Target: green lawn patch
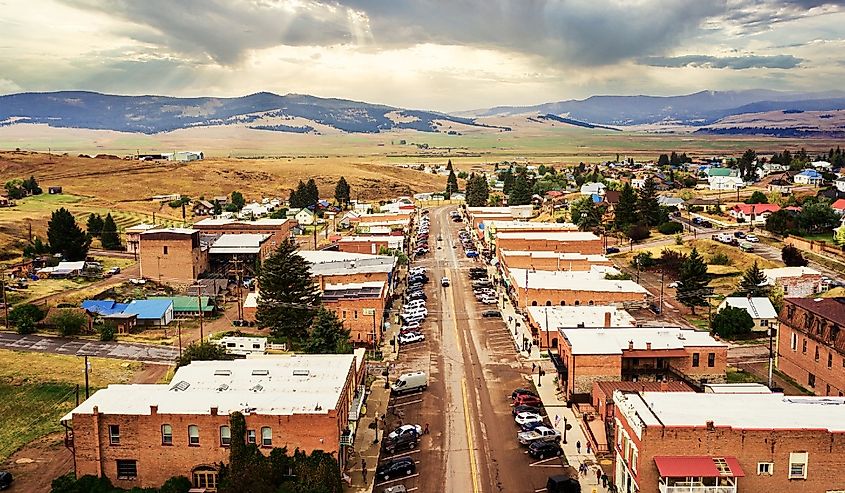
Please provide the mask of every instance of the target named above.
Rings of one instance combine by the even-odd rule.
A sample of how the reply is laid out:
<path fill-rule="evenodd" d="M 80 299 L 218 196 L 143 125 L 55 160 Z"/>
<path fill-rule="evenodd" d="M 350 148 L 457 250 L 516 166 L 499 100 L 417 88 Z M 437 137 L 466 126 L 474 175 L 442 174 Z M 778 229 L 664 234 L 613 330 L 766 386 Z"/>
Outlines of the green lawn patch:
<path fill-rule="evenodd" d="M 59 421 L 63 415 L 74 407 L 76 386 L 69 383 L 53 383 L 12 385 L 0 382 L 0 393 L 3 397 L 0 401 L 0 461 L 4 460 L 20 447 L 33 440 L 62 429 Z"/>

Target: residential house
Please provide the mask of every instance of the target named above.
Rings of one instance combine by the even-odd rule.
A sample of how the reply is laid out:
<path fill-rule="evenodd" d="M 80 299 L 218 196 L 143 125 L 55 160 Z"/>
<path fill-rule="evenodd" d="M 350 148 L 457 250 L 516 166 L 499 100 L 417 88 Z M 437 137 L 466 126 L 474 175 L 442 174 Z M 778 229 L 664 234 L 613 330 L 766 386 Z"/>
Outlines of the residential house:
<path fill-rule="evenodd" d="M 845 216 L 845 198 L 841 198 L 834 201 L 831 205 L 831 207 L 841 216 Z"/>
<path fill-rule="evenodd" d="M 777 331 L 777 312 L 768 297 L 726 297 L 717 308 L 717 313 L 728 307 L 743 309 L 749 314 L 754 322 L 754 326 L 751 331 L 766 332 L 770 329 Z"/>
<path fill-rule="evenodd" d="M 737 222 L 744 223 L 764 224 L 771 214 L 780 210 L 780 206 L 776 204 L 750 204 L 740 203 L 733 206 L 729 211 L 729 215 L 737 219 Z"/>
<path fill-rule="evenodd" d="M 214 314 L 216 307 L 212 299 L 206 295 L 199 298 L 196 296 L 181 296 L 159 297 L 154 296 L 149 298 L 151 300 L 168 300 L 172 302 L 173 306 L 173 315 L 175 318 L 194 317 L 198 317 L 200 313 L 200 306 L 203 316 L 209 316 Z"/>
<path fill-rule="evenodd" d="M 726 190 L 735 191 L 742 188 L 745 188 L 745 182 L 739 176 L 728 176 L 717 175 L 708 177 L 709 190 Z"/>
<path fill-rule="evenodd" d="M 778 393 L 762 393 L 624 392 L 614 392 L 615 434 L 613 441 L 615 456 L 613 481 L 619 492 L 704 493 L 776 492 L 827 493 L 845 490 L 845 476 L 838 473 L 845 458 L 845 399 L 785 395 Z"/>
<path fill-rule="evenodd" d="M 834 183 L 837 190 L 842 193 L 845 193 L 845 177 L 840 177 L 836 179 Z"/>
<path fill-rule="evenodd" d="M 819 160 L 821 161 L 814 161 L 810 163 L 808 165 L 817 170 L 826 171 L 830 171 L 832 167 L 831 163 L 827 161 Z"/>
<path fill-rule="evenodd" d="M 267 216 L 270 212 L 269 208 L 265 205 L 256 202 L 252 202 L 245 205 L 238 213 L 238 218 L 244 219 L 261 218 Z"/>
<path fill-rule="evenodd" d="M 779 316 L 780 326 L 777 349 L 778 355 L 778 369 L 803 387 L 820 396 L 842 396 L 845 392 L 845 329 L 845 297 L 830 298 L 786 298 Z"/>
<path fill-rule="evenodd" d="M 788 172 L 783 174 L 771 180 L 766 189 L 770 192 L 778 192 L 784 195 L 788 195 L 792 193 L 793 187 L 793 182 L 791 177 Z"/>
<path fill-rule="evenodd" d="M 663 195 L 658 197 L 658 204 L 663 207 L 676 208 L 683 211 L 685 203 L 684 199 L 677 197 L 672 197 Z"/>
<path fill-rule="evenodd" d="M 821 185 L 824 180 L 822 176 L 818 171 L 811 169 L 806 169 L 801 172 L 795 175 L 793 178 L 794 183 L 800 185 L 807 185 L 817 187 Z"/>
<path fill-rule="evenodd" d="M 197 200 L 194 205 L 193 212 L 195 216 L 206 216 L 213 215 L 215 207 L 212 203 L 206 200 Z"/>
<path fill-rule="evenodd" d="M 296 220 L 298 224 L 303 225 L 311 225 L 315 224 L 316 216 L 313 211 L 307 208 L 300 209 L 291 209 L 287 211 L 287 216 Z"/>
<path fill-rule="evenodd" d="M 55 195 L 62 194 L 63 190 L 62 186 L 52 186 L 48 187 L 48 194 L 51 195 Z"/>
<path fill-rule="evenodd" d="M 589 196 L 593 195 L 597 195 L 601 196 L 605 194 L 606 188 L 607 188 L 605 184 L 598 182 L 589 182 L 583 184 L 580 189 L 580 194 Z"/>
<path fill-rule="evenodd" d="M 822 276 L 820 272 L 814 269 L 807 267 L 784 267 L 780 268 L 763 269 L 763 272 L 766 276 L 766 286 L 777 286 L 783 289 L 785 297 L 801 297 L 810 296 L 822 290 Z"/>
<path fill-rule="evenodd" d="M 150 299 L 146 300 L 132 300 L 122 313 L 137 315 L 138 324 L 143 326 L 160 327 L 167 326 L 174 319 L 173 302 L 168 299 Z"/>

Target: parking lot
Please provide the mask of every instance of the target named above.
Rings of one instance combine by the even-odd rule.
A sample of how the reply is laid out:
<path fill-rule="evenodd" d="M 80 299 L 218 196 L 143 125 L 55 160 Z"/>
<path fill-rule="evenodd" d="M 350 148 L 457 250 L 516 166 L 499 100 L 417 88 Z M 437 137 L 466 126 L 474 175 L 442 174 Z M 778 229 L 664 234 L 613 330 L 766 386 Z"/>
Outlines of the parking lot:
<path fill-rule="evenodd" d="M 401 345 L 399 360 L 390 371 L 390 381 L 394 382 L 400 374 L 416 371 L 427 372 L 428 389 L 392 397 L 385 418 L 386 434 L 402 425 L 419 424 L 423 436 L 406 444 L 408 449 L 389 452 L 382 448 L 380 465 L 399 458 L 405 461 L 399 476 L 384 480 L 377 477 L 375 491 L 379 493 L 390 487 L 401 485 L 408 491 L 536 492 L 544 490 L 548 476 L 564 472 L 565 459 L 556 456 L 534 459 L 527 454 L 527 448 L 517 441 L 518 428 L 512 414 L 511 393 L 515 388 L 527 386 L 529 370 L 517 357 L 512 336 L 501 319 L 492 314 L 498 306 L 481 292 L 479 301 L 473 291 L 473 281 L 482 281 L 483 277 L 470 278 L 471 269 L 485 266 L 477 257 L 469 257 L 457 234 L 465 223 L 452 221 L 447 208 L 431 210 L 428 238 L 414 237 L 428 244 L 429 252 L 419 254 L 410 267 L 424 267 L 428 281 L 421 289 L 425 294 L 425 318 L 413 331 L 423 335 L 425 339 Z M 420 312 L 409 304 L 403 311 L 410 315 Z"/>

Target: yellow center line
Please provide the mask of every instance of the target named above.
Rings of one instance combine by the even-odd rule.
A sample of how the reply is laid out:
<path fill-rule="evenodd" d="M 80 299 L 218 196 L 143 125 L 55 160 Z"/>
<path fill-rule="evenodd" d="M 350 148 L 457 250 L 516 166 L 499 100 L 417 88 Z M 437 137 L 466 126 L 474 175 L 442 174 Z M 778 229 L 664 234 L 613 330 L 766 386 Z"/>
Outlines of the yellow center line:
<path fill-rule="evenodd" d="M 462 381 L 462 393 L 464 404 L 464 410 L 467 435 L 467 440 L 470 463 L 472 483 L 472 489 L 473 493 L 479 493 L 475 453 L 473 445 L 473 433 L 470 418 L 466 384 L 466 380 L 465 377 Z"/>

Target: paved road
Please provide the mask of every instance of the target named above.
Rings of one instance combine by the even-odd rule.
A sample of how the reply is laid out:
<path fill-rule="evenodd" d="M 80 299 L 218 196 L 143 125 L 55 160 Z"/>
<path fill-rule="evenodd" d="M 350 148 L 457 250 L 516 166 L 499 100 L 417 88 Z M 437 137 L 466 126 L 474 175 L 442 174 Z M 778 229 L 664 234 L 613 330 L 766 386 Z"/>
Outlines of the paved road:
<path fill-rule="evenodd" d="M 21 335 L 13 333 L 3 332 L 0 335 L 0 348 L 13 350 L 45 352 L 59 354 L 82 356 L 89 356 L 142 361 L 140 362 L 173 364 L 178 355 L 178 349 L 166 346 L 158 346 L 139 344 L 62 338 L 58 337 L 48 337 L 36 335 Z"/>

